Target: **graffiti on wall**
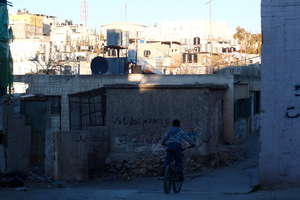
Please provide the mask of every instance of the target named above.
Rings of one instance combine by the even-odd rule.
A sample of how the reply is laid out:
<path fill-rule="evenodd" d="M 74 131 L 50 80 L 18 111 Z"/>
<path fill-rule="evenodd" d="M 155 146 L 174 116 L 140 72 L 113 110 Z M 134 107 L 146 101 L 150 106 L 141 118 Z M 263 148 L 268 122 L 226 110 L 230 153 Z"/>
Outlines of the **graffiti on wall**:
<path fill-rule="evenodd" d="M 300 116 L 299 110 L 296 110 L 298 109 L 294 106 L 288 106 L 286 112 L 286 118 L 293 119 L 299 118 Z M 295 85 L 294 92 L 294 96 L 296 97 L 300 97 L 300 85 Z"/>
<path fill-rule="evenodd" d="M 133 117 L 114 117 L 112 121 L 113 125 L 126 126 L 137 126 L 142 125 L 140 126 L 155 125 L 159 125 L 163 127 L 169 126 L 171 122 L 171 120 L 158 118 L 140 119 Z"/>

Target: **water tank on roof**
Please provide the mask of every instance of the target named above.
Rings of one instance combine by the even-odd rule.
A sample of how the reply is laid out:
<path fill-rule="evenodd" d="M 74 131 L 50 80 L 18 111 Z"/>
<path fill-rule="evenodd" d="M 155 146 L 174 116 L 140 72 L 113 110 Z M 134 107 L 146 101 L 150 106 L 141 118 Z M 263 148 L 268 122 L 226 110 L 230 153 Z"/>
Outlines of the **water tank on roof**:
<path fill-rule="evenodd" d="M 93 75 L 102 74 L 103 74 L 107 73 L 108 69 L 108 63 L 106 59 L 102 57 L 97 57 L 93 59 L 91 63 L 91 70 Z"/>
<path fill-rule="evenodd" d="M 117 29 L 108 29 L 107 32 L 107 46 L 118 46 L 118 47 L 122 46 L 122 31 Z"/>
<path fill-rule="evenodd" d="M 128 65 L 127 58 L 109 58 L 97 57 L 93 59 L 91 63 L 91 70 L 93 75 L 108 74 L 120 75 L 121 74 L 128 74 Z"/>

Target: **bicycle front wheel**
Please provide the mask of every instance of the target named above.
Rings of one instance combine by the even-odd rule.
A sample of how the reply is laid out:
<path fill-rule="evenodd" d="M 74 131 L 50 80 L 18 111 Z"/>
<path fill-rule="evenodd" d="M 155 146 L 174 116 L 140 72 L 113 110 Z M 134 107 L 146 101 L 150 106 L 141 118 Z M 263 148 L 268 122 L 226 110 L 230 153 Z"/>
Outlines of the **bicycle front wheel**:
<path fill-rule="evenodd" d="M 166 194 L 169 194 L 171 190 L 172 180 L 171 181 L 172 177 L 172 173 L 170 168 L 169 166 L 165 168 L 164 177 L 164 181 L 163 185 L 164 191 Z"/>

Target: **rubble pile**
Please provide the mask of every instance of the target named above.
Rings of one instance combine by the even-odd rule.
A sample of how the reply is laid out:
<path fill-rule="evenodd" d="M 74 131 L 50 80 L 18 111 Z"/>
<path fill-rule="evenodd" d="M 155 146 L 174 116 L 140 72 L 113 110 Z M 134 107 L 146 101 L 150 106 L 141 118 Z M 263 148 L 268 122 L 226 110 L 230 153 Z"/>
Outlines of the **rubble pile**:
<path fill-rule="evenodd" d="M 22 172 L 3 173 L 0 173 L 0 188 L 15 188 L 24 187 L 25 185 L 38 184 L 47 184 L 52 183 L 52 180 L 48 177 L 40 175 L 37 174 L 32 171 L 24 173 Z"/>
<path fill-rule="evenodd" d="M 9 188 L 23 187 L 24 185 L 24 183 L 27 177 L 28 176 L 22 173 L 14 173 L 4 174 L 0 173 L 0 187 Z"/>
<path fill-rule="evenodd" d="M 112 175 L 126 180 L 132 177 L 151 176 L 161 176 L 163 169 L 163 164 L 165 155 L 164 151 L 154 154 L 144 154 L 126 159 L 121 159 L 107 160 L 106 164 L 105 173 L 107 175 Z M 238 161 L 241 161 L 244 157 L 242 151 L 235 151 L 225 150 L 205 156 L 190 156 L 184 158 L 185 171 L 189 173 L 190 172 L 196 172 L 200 171 L 204 168 L 218 168 L 228 166 L 233 164 Z"/>
<path fill-rule="evenodd" d="M 143 154 L 130 159 L 122 160 L 110 160 L 106 162 L 105 174 L 110 175 L 108 174 L 114 175 L 120 177 L 124 179 L 130 179 L 130 177 L 149 176 L 158 176 L 162 173 L 163 167 L 164 153 L 162 152 L 158 154 L 147 155 Z"/>
<path fill-rule="evenodd" d="M 236 162 L 240 161 L 244 159 L 244 157 L 243 153 L 236 152 L 222 151 L 221 152 L 213 153 L 207 156 L 201 156 L 195 157 L 193 156 L 186 159 L 185 168 L 187 172 L 192 172 L 199 171 L 203 168 L 219 168 L 228 166 L 232 165 Z"/>

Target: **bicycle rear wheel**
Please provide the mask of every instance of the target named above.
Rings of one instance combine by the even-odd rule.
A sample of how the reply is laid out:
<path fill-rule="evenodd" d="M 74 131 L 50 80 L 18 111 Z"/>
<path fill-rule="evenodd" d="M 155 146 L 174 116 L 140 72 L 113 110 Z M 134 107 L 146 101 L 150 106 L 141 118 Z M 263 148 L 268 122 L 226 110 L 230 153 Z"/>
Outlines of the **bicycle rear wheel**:
<path fill-rule="evenodd" d="M 177 174 L 175 180 L 172 181 L 173 189 L 174 193 L 180 193 L 180 192 L 182 188 L 183 182 L 179 176 Z"/>
<path fill-rule="evenodd" d="M 165 168 L 164 177 L 164 181 L 163 185 L 164 191 L 166 194 L 169 194 L 171 190 L 172 180 L 171 181 L 172 177 L 172 173 L 170 168 L 169 166 Z"/>

